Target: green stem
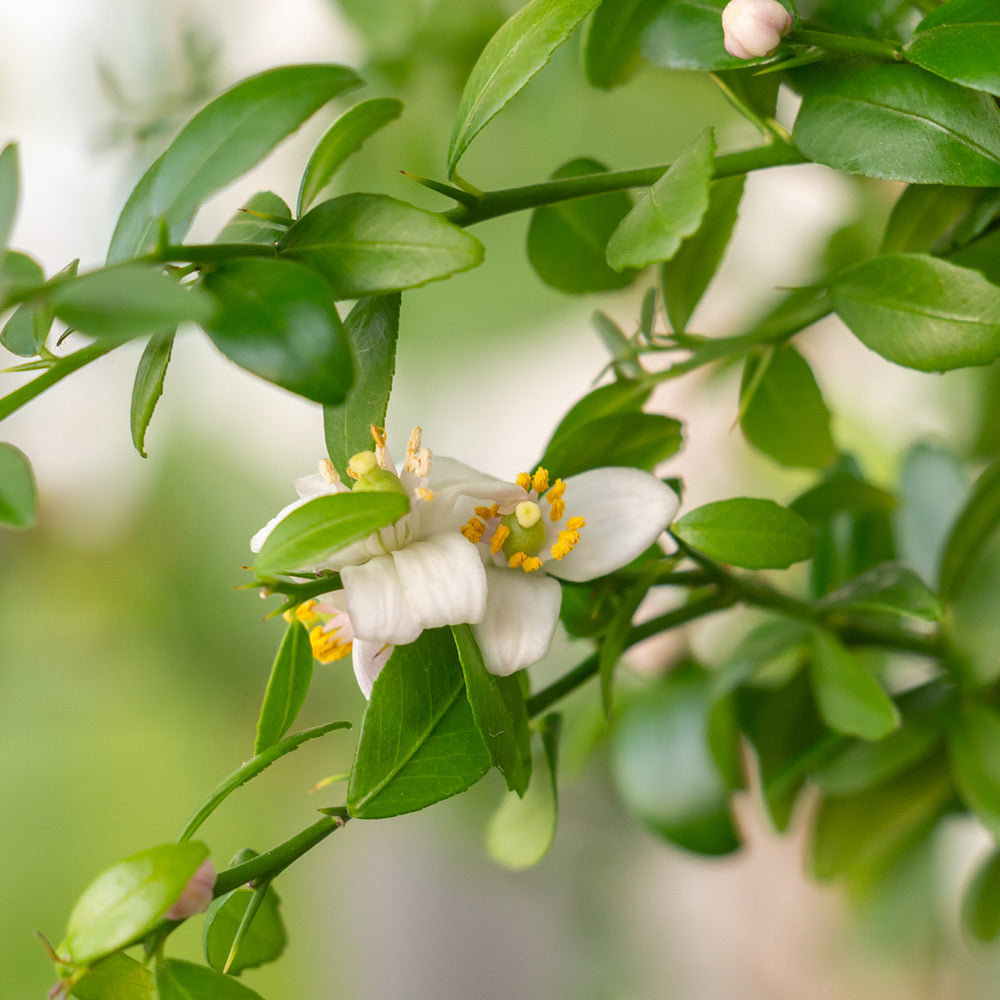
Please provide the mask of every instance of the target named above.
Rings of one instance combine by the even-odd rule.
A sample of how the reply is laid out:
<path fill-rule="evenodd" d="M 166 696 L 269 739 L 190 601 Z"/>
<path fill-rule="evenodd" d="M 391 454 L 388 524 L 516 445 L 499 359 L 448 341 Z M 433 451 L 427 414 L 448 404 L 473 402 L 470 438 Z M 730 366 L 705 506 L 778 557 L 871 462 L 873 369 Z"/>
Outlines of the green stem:
<path fill-rule="evenodd" d="M 180 261 L 195 264 L 205 264 L 216 263 L 235 258 L 252 257 L 264 257 L 273 258 L 279 256 L 276 245 L 266 244 L 233 243 L 235 244 L 179 245 L 169 245 L 158 248 L 153 252 L 136 260 L 145 262 L 162 264 Z"/>
<path fill-rule="evenodd" d="M 821 49 L 827 52 L 853 56 L 872 57 L 897 61 L 904 59 L 901 46 L 894 42 L 862 38 L 846 35 L 801 29 L 793 29 L 786 37 L 787 41 Z"/>

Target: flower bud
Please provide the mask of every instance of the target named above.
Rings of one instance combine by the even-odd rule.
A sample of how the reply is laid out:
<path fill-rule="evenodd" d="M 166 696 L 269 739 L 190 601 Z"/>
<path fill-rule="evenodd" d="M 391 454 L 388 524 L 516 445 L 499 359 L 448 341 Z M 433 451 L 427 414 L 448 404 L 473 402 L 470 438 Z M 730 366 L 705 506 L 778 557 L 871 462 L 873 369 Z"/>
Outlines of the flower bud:
<path fill-rule="evenodd" d="M 210 859 L 206 859 L 192 875 L 181 895 L 164 915 L 164 919 L 178 921 L 205 911 L 213 899 L 213 892 L 217 876 L 216 868 Z"/>
<path fill-rule="evenodd" d="M 729 54 L 742 59 L 751 59 L 769 56 L 777 49 L 783 36 L 791 30 L 794 20 L 792 14 L 777 0 L 731 0 L 722 12 L 722 25 L 724 33 L 724 47 Z"/>

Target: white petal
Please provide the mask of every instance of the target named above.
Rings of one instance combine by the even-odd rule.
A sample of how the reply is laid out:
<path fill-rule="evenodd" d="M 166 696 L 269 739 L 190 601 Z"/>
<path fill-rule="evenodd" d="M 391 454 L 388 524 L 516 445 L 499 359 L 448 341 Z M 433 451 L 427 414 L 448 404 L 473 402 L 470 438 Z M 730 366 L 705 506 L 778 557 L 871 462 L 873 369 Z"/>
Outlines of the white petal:
<path fill-rule="evenodd" d="M 250 542 L 250 548 L 253 553 L 259 553 L 264 543 L 278 524 L 294 510 L 306 504 L 313 497 L 303 497 L 285 506 L 261 529 L 253 536 Z"/>
<path fill-rule="evenodd" d="M 383 643 L 405 644 L 414 641 L 422 630 L 422 626 L 413 614 L 406 600 L 392 557 L 380 556 L 361 565 L 344 568 L 341 572 L 348 610 L 356 637 Z"/>
<path fill-rule="evenodd" d="M 355 639 L 352 646 L 352 659 L 355 675 L 361 690 L 366 698 L 370 698 L 373 685 L 379 674 L 385 665 L 394 648 L 391 644 L 375 641 L 359 640 Z"/>
<path fill-rule="evenodd" d="M 538 661 L 547 654 L 553 637 L 561 603 L 561 589 L 558 583 L 541 572 L 526 574 L 522 571 L 487 567 L 486 572 L 488 592 L 485 618 L 474 630 L 488 670 L 496 675 L 507 675 Z"/>
<path fill-rule="evenodd" d="M 566 510 L 562 523 L 574 516 L 584 516 L 587 524 L 580 530 L 580 541 L 572 551 L 560 561 L 549 558 L 545 563 L 546 572 L 569 581 L 587 581 L 621 568 L 646 550 L 665 530 L 676 513 L 678 501 L 674 491 L 650 474 L 633 468 L 602 468 L 585 472 L 566 480 Z"/>
<path fill-rule="evenodd" d="M 481 621 L 485 613 L 487 589 L 485 573 L 477 547 L 455 531 L 435 535 L 426 540 L 412 543 L 392 554 L 405 597 L 416 619 L 426 628 Z"/>
<path fill-rule="evenodd" d="M 335 483 L 329 483 L 316 473 L 294 480 L 293 485 L 298 495 L 299 499 L 287 505 L 261 529 L 251 538 L 250 547 L 252 552 L 258 553 L 269 535 L 279 523 L 293 511 L 318 496 L 343 492 L 347 489 L 343 484 Z"/>

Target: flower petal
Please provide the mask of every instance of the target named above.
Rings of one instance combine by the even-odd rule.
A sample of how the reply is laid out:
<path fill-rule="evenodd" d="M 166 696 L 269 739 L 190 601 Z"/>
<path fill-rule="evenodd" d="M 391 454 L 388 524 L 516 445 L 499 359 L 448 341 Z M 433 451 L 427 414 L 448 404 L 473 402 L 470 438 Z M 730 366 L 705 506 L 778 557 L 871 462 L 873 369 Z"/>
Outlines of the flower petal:
<path fill-rule="evenodd" d="M 414 542 L 392 554 L 405 597 L 416 619 L 426 628 L 482 621 L 486 608 L 487 590 L 485 572 L 477 548 L 457 531 L 437 534 L 423 541 Z"/>
<path fill-rule="evenodd" d="M 340 572 L 355 637 L 384 643 L 405 644 L 416 639 L 423 627 L 414 615 L 407 601 L 392 557 L 387 555 L 372 559 L 362 565 L 346 567 Z"/>
<path fill-rule="evenodd" d="M 370 698 L 373 685 L 379 674 L 385 665 L 394 648 L 392 645 L 378 641 L 361 640 L 355 639 L 352 648 L 352 659 L 355 675 L 361 690 L 366 698 Z"/>
<path fill-rule="evenodd" d="M 316 497 L 329 494 L 333 494 L 346 491 L 347 487 L 340 483 L 330 483 L 318 474 L 313 474 L 296 479 L 293 484 L 299 498 L 284 507 L 261 529 L 251 538 L 250 546 L 252 553 L 258 553 L 269 535 L 279 523 L 293 511 Z"/>
<path fill-rule="evenodd" d="M 526 574 L 519 570 L 486 567 L 486 575 L 488 592 L 485 619 L 473 628 L 488 670 L 494 674 L 504 676 L 538 661 L 547 654 L 553 637 L 561 603 L 561 588 L 555 580 L 547 578 L 543 573 Z"/>
<path fill-rule="evenodd" d="M 633 560 L 649 547 L 669 525 L 678 508 L 678 499 L 670 488 L 650 474 L 634 468 L 603 468 L 588 471 L 566 479 L 566 517 L 583 516 L 587 522 L 580 532 L 580 540 L 574 549 L 561 560 L 549 559 L 544 563 L 546 571 L 562 579 L 575 582 L 591 580 L 620 568 Z"/>

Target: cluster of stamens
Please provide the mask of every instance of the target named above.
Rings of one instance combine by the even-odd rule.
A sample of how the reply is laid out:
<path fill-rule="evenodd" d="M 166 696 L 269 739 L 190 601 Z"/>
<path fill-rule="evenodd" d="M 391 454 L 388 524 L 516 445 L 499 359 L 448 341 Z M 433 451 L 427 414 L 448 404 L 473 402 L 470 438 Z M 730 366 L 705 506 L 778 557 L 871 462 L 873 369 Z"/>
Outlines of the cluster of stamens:
<path fill-rule="evenodd" d="M 294 617 L 307 628 L 313 657 L 321 663 L 333 663 L 351 653 L 353 635 L 344 633 L 350 630 L 344 627 L 347 623 L 340 620 L 341 614 L 328 614 L 319 610 L 319 603 L 313 598 L 297 606 L 294 611 Z M 284 616 L 287 621 L 292 621 L 292 611 L 287 611 Z"/>

